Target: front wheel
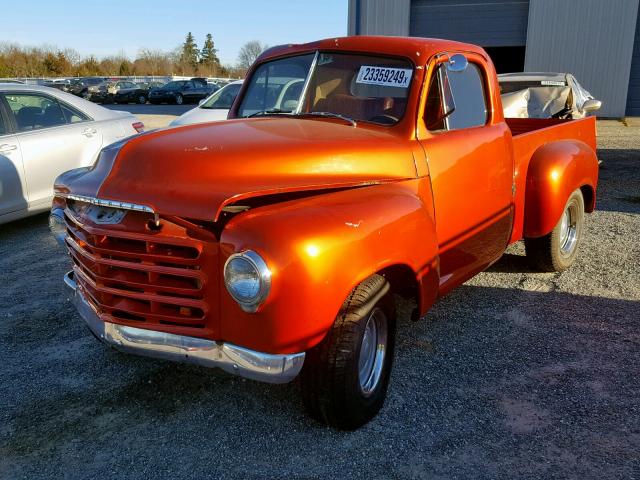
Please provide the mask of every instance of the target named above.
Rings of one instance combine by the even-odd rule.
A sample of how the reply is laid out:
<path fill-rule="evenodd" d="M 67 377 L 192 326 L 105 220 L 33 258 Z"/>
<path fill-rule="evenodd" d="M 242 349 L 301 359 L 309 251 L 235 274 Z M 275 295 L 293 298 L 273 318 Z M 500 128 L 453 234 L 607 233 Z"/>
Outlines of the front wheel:
<path fill-rule="evenodd" d="M 303 400 L 310 415 L 319 421 L 339 429 L 352 430 L 364 425 L 376 415 L 383 405 L 386 395 L 393 358 L 395 335 L 395 309 L 387 281 L 381 275 L 373 275 L 356 287 L 346 300 L 331 329 L 320 344 L 307 353 L 301 377 Z"/>
<path fill-rule="evenodd" d="M 584 230 L 584 200 L 581 190 L 577 189 L 570 196 L 560 219 L 552 231 L 543 237 L 535 238 L 525 238 L 525 245 L 526 255 L 532 267 L 549 272 L 559 272 L 567 269 L 574 263 Z"/>

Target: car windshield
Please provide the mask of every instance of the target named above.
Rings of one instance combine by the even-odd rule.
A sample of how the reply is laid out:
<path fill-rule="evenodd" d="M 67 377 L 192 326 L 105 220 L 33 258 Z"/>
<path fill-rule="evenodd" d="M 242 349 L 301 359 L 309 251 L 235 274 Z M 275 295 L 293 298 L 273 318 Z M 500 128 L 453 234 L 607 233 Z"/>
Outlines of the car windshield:
<path fill-rule="evenodd" d="M 259 65 L 253 74 L 238 110 L 238 117 L 245 117 L 274 114 L 339 116 L 349 121 L 363 121 L 386 125 L 396 124 L 404 114 L 414 67 L 408 60 L 359 54 L 327 53 L 318 52 L 269 61 Z"/>
<path fill-rule="evenodd" d="M 241 84 L 232 84 L 224 87 L 209 97 L 200 107 L 204 109 L 230 109 L 240 89 Z"/>

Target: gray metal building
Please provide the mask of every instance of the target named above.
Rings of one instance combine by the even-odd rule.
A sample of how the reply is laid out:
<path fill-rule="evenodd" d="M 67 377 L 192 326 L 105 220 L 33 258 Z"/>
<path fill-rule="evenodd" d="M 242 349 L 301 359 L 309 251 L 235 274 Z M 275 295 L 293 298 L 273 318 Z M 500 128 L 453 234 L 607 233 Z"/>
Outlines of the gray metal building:
<path fill-rule="evenodd" d="M 484 47 L 492 58 L 499 72 L 527 71 L 570 72 L 596 97 L 604 102 L 598 116 L 609 117 L 640 116 L 640 37 L 639 0 L 349 0 L 349 35 L 391 35 L 445 38 L 478 44 Z"/>

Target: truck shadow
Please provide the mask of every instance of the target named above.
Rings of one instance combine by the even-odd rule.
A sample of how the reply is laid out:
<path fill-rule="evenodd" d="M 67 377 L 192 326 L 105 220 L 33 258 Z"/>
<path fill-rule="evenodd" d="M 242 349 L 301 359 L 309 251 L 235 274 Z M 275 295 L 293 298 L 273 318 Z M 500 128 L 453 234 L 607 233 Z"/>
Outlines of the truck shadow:
<path fill-rule="evenodd" d="M 11 406 L 10 432 L 0 444 L 0 454 L 7 459 L 55 455 L 55 451 L 83 448 L 87 445 L 127 445 L 132 456 L 141 455 L 159 438 L 172 447 L 171 456 L 193 448 L 181 439 L 197 438 L 200 445 L 212 445 L 214 461 L 242 466 L 252 458 L 262 462 L 286 461 L 287 452 L 298 451 L 304 461 L 306 453 L 299 451 L 300 441 L 317 443 L 320 450 L 336 444 L 368 446 L 372 440 L 404 441 L 407 435 L 424 450 L 448 436 L 464 436 L 479 445 L 499 445 L 502 438 L 517 434 L 537 434 L 563 421 L 570 425 L 578 403 L 581 417 L 566 435 L 592 437 L 603 431 L 632 432 L 639 421 L 624 415 L 601 415 L 598 405 L 606 395 L 611 408 L 632 402 L 633 391 L 620 386 L 634 384 L 640 372 L 639 339 L 635 322 L 640 306 L 638 301 L 576 295 L 560 292 L 539 293 L 515 289 L 463 286 L 437 303 L 422 322 L 410 322 L 410 304 L 400 307 L 396 363 L 385 408 L 371 423 L 354 433 L 333 432 L 307 418 L 300 400 L 299 384 L 271 385 L 248 381 L 207 369 L 129 356 L 106 349 L 84 333 L 82 348 L 76 351 L 64 376 L 78 387 L 68 390 L 59 387 L 34 403 L 26 402 Z M 237 432 L 248 432 L 229 460 L 216 456 L 215 447 L 235 440 Z M 632 439 L 620 433 L 618 453 L 632 455 Z M 89 382 L 81 365 L 94 364 Z M 38 389 L 37 375 L 21 379 Z M 436 432 L 429 426 L 440 425 Z"/>
<path fill-rule="evenodd" d="M 640 150 L 634 149 L 598 149 L 598 156 L 602 163 L 600 170 L 598 191 L 597 195 L 596 210 L 636 214 L 640 214 Z"/>

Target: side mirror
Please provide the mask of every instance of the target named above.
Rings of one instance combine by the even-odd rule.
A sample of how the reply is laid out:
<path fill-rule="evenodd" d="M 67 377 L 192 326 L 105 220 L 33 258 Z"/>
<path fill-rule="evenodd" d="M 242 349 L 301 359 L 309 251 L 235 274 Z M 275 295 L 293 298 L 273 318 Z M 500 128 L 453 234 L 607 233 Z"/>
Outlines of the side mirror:
<path fill-rule="evenodd" d="M 582 106 L 582 110 L 587 113 L 596 111 L 600 109 L 602 104 L 603 103 L 599 100 L 593 99 L 589 99 L 584 102 Z"/>
<path fill-rule="evenodd" d="M 453 54 L 449 59 L 447 66 L 448 71 L 456 73 L 465 71 L 468 65 L 468 61 L 466 57 L 462 54 Z"/>

